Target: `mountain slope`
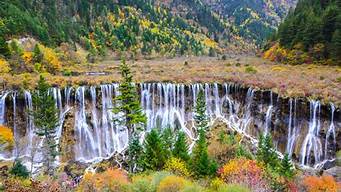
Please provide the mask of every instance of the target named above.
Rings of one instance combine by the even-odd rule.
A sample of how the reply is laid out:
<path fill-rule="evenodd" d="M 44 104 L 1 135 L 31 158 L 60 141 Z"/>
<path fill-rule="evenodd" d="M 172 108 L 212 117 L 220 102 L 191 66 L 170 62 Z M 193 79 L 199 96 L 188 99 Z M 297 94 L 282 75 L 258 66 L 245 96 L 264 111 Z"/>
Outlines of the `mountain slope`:
<path fill-rule="evenodd" d="M 290 13 L 283 23 L 280 26 L 277 34 L 273 37 L 273 41 L 279 43 L 269 43 L 264 57 L 276 60 L 293 64 L 311 63 L 328 64 L 336 64 L 341 65 L 341 4 L 340 0 L 321 1 L 319 0 L 300 0 L 297 5 L 296 9 Z"/>
<path fill-rule="evenodd" d="M 282 20 L 287 14 L 290 8 L 295 7 L 297 0 L 204 0 L 204 3 L 211 7 L 213 10 L 222 16 L 235 26 L 237 27 L 237 31 L 239 31 L 239 35 L 251 40 L 254 40 L 258 44 L 262 43 L 269 35 L 275 31 Z"/>
<path fill-rule="evenodd" d="M 1 17 L 0 24 L 0 36 L 8 40 L 15 36 L 19 37 L 29 35 L 35 37 L 46 45 L 54 47 L 59 46 L 62 42 L 79 43 L 93 54 L 105 54 L 107 49 L 115 51 L 129 51 L 135 53 L 150 54 L 154 52 L 168 55 L 185 54 L 185 53 L 199 55 L 208 53 L 210 49 L 219 50 L 217 43 L 199 29 L 200 26 L 195 26 L 189 22 L 184 18 L 176 16 L 166 9 L 154 5 L 148 1 L 140 0 L 135 1 L 123 0 L 116 1 L 104 0 L 86 1 L 88 0 L 74 0 L 68 1 L 58 0 L 54 1 L 10 0 L 3 0 L 0 5 L 0 13 Z"/>

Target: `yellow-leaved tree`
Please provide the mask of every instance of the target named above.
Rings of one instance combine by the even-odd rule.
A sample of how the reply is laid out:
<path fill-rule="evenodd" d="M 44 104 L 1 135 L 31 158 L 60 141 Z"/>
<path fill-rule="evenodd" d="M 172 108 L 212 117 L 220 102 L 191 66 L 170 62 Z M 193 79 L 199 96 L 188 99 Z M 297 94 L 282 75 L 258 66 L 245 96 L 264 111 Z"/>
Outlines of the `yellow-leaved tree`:
<path fill-rule="evenodd" d="M 62 65 L 55 51 L 52 49 L 39 44 L 38 46 L 40 50 L 42 55 L 43 55 L 42 61 L 42 65 L 43 69 L 50 73 L 55 73 L 60 71 L 62 67 Z"/>
<path fill-rule="evenodd" d="M 0 74 L 3 73 L 8 73 L 10 70 L 10 68 L 9 64 L 5 59 L 1 58 L 0 59 Z"/>
<path fill-rule="evenodd" d="M 10 128 L 0 125 L 0 150 L 4 150 L 12 148 L 14 145 L 14 138 L 12 130 Z"/>

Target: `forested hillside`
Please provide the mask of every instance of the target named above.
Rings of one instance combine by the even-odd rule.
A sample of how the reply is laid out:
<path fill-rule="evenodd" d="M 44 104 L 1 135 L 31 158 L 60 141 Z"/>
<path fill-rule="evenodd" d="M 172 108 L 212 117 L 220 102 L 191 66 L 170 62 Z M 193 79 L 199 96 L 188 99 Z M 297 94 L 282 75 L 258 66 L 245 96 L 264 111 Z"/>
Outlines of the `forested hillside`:
<path fill-rule="evenodd" d="M 0 10 L 1 20 L 1 31 L 2 43 L 14 37 L 21 37 L 27 35 L 31 35 L 39 40 L 45 45 L 53 47 L 60 45 L 62 42 L 79 43 L 93 54 L 104 54 L 107 48 L 116 51 L 129 51 L 137 53 L 148 54 L 154 52 L 172 55 L 188 53 L 198 55 L 208 53 L 209 49 L 218 49 L 217 43 L 211 40 L 205 33 L 201 33 L 198 26 L 194 26 L 183 18 L 174 16 L 170 11 L 154 5 L 143 0 L 137 1 L 133 1 L 121 0 L 117 2 L 109 1 L 87 1 L 83 0 L 61 1 L 34 1 L 30 0 L 18 1 L 6 0 L 1 2 Z"/>
<path fill-rule="evenodd" d="M 288 16 L 280 26 L 277 33 L 275 34 L 266 48 L 265 57 L 274 60 L 294 64 L 310 63 L 331 64 L 341 65 L 341 0 L 335 0 L 324 1 L 316 0 L 300 0 L 295 10 L 290 12 Z"/>
<path fill-rule="evenodd" d="M 214 11 L 223 17 L 226 21 L 230 23 L 234 26 L 234 30 L 238 32 L 239 35 L 245 38 L 253 41 L 257 44 L 262 44 L 267 37 L 276 30 L 281 21 L 285 18 L 290 8 L 295 7 L 297 0 L 204 0 L 204 3 Z"/>

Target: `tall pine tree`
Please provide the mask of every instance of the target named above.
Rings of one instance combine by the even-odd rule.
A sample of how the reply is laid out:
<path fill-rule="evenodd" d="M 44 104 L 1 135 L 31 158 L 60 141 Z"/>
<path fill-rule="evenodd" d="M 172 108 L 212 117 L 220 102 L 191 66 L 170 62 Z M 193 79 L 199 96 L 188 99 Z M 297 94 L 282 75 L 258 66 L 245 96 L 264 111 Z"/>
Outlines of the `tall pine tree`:
<path fill-rule="evenodd" d="M 144 150 L 143 160 L 143 164 L 145 169 L 148 170 L 152 170 L 156 171 L 161 169 L 164 165 L 166 160 L 166 157 L 163 144 L 160 133 L 155 129 L 152 129 L 150 133 L 146 135 L 144 146 L 145 152 Z"/>
<path fill-rule="evenodd" d="M 198 95 L 197 98 L 196 102 L 194 118 L 196 126 L 198 131 L 203 130 L 205 133 L 208 129 L 208 122 L 209 122 L 208 118 L 206 114 L 206 105 L 203 91 L 201 90 Z"/>
<path fill-rule="evenodd" d="M 120 115 L 119 119 L 114 120 L 122 125 L 126 126 L 129 134 L 129 138 L 138 133 L 136 131 L 144 130 L 144 128 L 146 121 L 146 117 L 141 108 L 136 88 L 133 82 L 133 77 L 129 67 L 126 63 L 124 59 L 123 59 L 120 66 L 120 70 L 122 78 L 119 87 L 120 95 L 117 96 L 115 100 L 118 105 L 114 108 L 113 112 Z"/>
<path fill-rule="evenodd" d="M 54 164 L 56 156 L 58 155 L 57 150 L 57 145 L 55 140 L 56 132 L 56 128 L 59 124 L 58 111 L 53 96 L 49 94 L 49 90 L 50 86 L 49 85 L 44 78 L 45 77 L 40 76 L 40 79 L 38 83 L 38 90 L 34 93 L 33 98 L 33 105 L 34 107 L 31 113 L 34 119 L 34 124 L 36 128 L 36 135 L 40 137 L 43 141 L 43 145 L 41 149 L 43 154 L 43 164 L 45 169 L 44 173 L 52 176 L 54 173 Z"/>
<path fill-rule="evenodd" d="M 206 132 L 208 129 L 208 118 L 206 114 L 206 104 L 204 99 L 205 99 L 202 91 L 200 91 L 197 98 L 196 102 L 195 113 L 194 119 L 197 127 L 199 138 L 194 147 L 190 163 L 192 171 L 194 172 L 195 176 L 199 178 L 201 177 L 205 177 L 211 175 L 215 173 L 217 168 L 216 163 L 215 163 L 209 158 L 207 149 L 208 145 L 206 139 Z"/>
<path fill-rule="evenodd" d="M 186 141 L 186 137 L 185 133 L 179 131 L 177 135 L 176 141 L 175 142 L 174 147 L 172 151 L 173 156 L 183 160 L 183 161 L 188 162 L 188 161 L 190 158 L 189 154 L 188 153 L 188 146 Z"/>

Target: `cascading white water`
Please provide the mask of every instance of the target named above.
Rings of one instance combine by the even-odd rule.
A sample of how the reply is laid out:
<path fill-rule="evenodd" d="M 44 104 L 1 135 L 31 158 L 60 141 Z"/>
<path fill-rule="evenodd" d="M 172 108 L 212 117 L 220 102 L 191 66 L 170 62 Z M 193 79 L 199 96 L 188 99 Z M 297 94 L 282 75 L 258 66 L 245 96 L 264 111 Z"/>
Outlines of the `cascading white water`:
<path fill-rule="evenodd" d="M 222 120 L 239 132 L 247 134 L 253 133 L 249 127 L 252 123 L 263 128 L 264 132 L 271 133 L 271 124 L 273 111 L 278 108 L 275 104 L 279 101 L 274 103 L 272 97 L 272 92 L 270 96 L 270 103 L 267 107 L 266 118 L 262 121 L 253 121 L 254 115 L 260 107 L 256 107 L 257 103 L 253 102 L 255 91 L 256 90 L 249 88 L 246 95 L 242 95 L 245 101 L 238 100 L 239 94 L 245 94 L 240 87 L 235 85 L 226 83 L 221 85 L 222 89 L 218 84 L 193 84 L 188 86 L 183 84 L 159 83 L 144 83 L 137 85 L 140 92 L 141 106 L 148 119 L 145 131 L 149 131 L 153 128 L 161 128 L 169 127 L 183 131 L 192 141 L 196 140 L 195 127 L 193 123 L 193 113 L 197 96 L 200 90 L 204 91 L 207 108 L 206 112 L 212 122 L 217 119 Z M 114 114 L 112 110 L 117 104 L 114 99 L 119 93 L 118 84 L 108 84 L 97 87 L 96 86 L 88 87 L 79 87 L 75 90 L 71 88 L 66 88 L 62 91 L 56 88 L 52 89 L 51 93 L 56 101 L 56 105 L 59 110 L 60 125 L 55 129 L 57 130 L 56 139 L 57 143 L 62 135 L 63 122 L 67 113 L 72 110 L 75 114 L 74 125 L 76 143 L 74 147 L 75 157 L 76 161 L 91 162 L 111 157 L 116 152 L 121 152 L 127 148 L 128 144 L 128 131 L 125 127 L 115 123 L 114 120 L 119 118 L 121 114 Z M 306 136 L 302 135 L 300 136 L 298 132 L 301 125 L 296 120 L 296 100 L 290 99 L 289 104 L 287 145 L 285 149 L 290 156 L 293 154 L 298 137 L 303 137 L 304 141 L 301 147 L 301 153 L 300 160 L 302 164 L 307 165 L 312 163 L 310 157 L 313 152 L 314 156 L 314 162 L 320 162 L 322 157 L 331 158 L 328 152 L 331 138 L 335 144 L 335 132 L 337 124 L 333 123 L 333 116 L 326 136 L 329 140 L 325 142 L 325 147 L 322 149 L 320 138 L 318 133 L 321 128 L 319 110 L 320 112 L 320 103 L 316 101 L 311 101 L 311 116 L 309 120 L 309 130 Z M 5 110 L 6 104 L 5 100 L 8 93 L 3 93 L 0 100 L 0 124 L 6 124 Z M 33 120 L 26 116 L 26 133 L 25 137 L 31 138 L 34 131 Z M 25 105 L 27 109 L 32 109 L 32 104 L 30 92 L 24 92 L 25 98 Z M 12 91 L 13 99 L 13 112 L 16 112 L 16 95 Z M 19 138 L 19 132 L 15 123 L 13 126 L 15 134 Z M 0 151 L 0 159 L 4 159 L 4 155 Z M 17 116 L 10 118 L 15 120 Z"/>
<path fill-rule="evenodd" d="M 324 153 L 325 151 L 324 158 L 326 159 L 331 158 L 328 156 L 328 152 L 329 140 L 331 136 L 333 141 L 333 146 L 337 145 L 336 144 L 336 136 L 334 120 L 335 107 L 332 103 L 331 105 L 331 116 L 330 125 L 327 131 L 325 141 L 325 149 Z"/>
<path fill-rule="evenodd" d="M 93 133 L 87 122 L 85 99 L 85 87 L 79 87 L 76 91 L 76 98 L 75 98 L 78 102 L 78 109 L 75 115 L 75 128 L 77 143 L 75 147 L 75 151 L 77 159 L 81 161 L 85 161 L 92 157 L 96 156 L 97 158 L 96 149 L 96 144 L 95 142 Z"/>
<path fill-rule="evenodd" d="M 320 125 L 321 127 L 320 118 L 320 112 L 321 106 L 319 101 L 311 101 L 310 104 L 310 114 L 309 129 L 307 134 L 302 144 L 301 157 L 300 163 L 304 166 L 307 165 L 311 164 L 310 159 L 311 154 L 313 151 L 314 159 L 314 164 L 316 164 L 320 162 L 322 154 L 322 146 L 321 141 L 319 137 Z"/>
<path fill-rule="evenodd" d="M 289 113 L 288 130 L 288 135 L 287 142 L 286 151 L 290 158 L 291 157 L 292 157 L 293 152 L 296 140 L 298 136 L 298 133 L 296 123 L 296 108 L 297 100 L 295 99 L 293 105 L 293 99 L 290 98 L 289 101 Z"/>
<path fill-rule="evenodd" d="M 271 124 L 273 107 L 271 104 L 268 108 L 267 113 L 266 111 L 265 126 L 264 133 L 265 135 L 269 134 L 269 130 L 271 129 Z"/>
<path fill-rule="evenodd" d="M 0 125 L 4 125 L 5 121 L 5 117 L 6 101 L 7 95 L 10 93 L 6 92 L 4 94 L 0 96 Z"/>

